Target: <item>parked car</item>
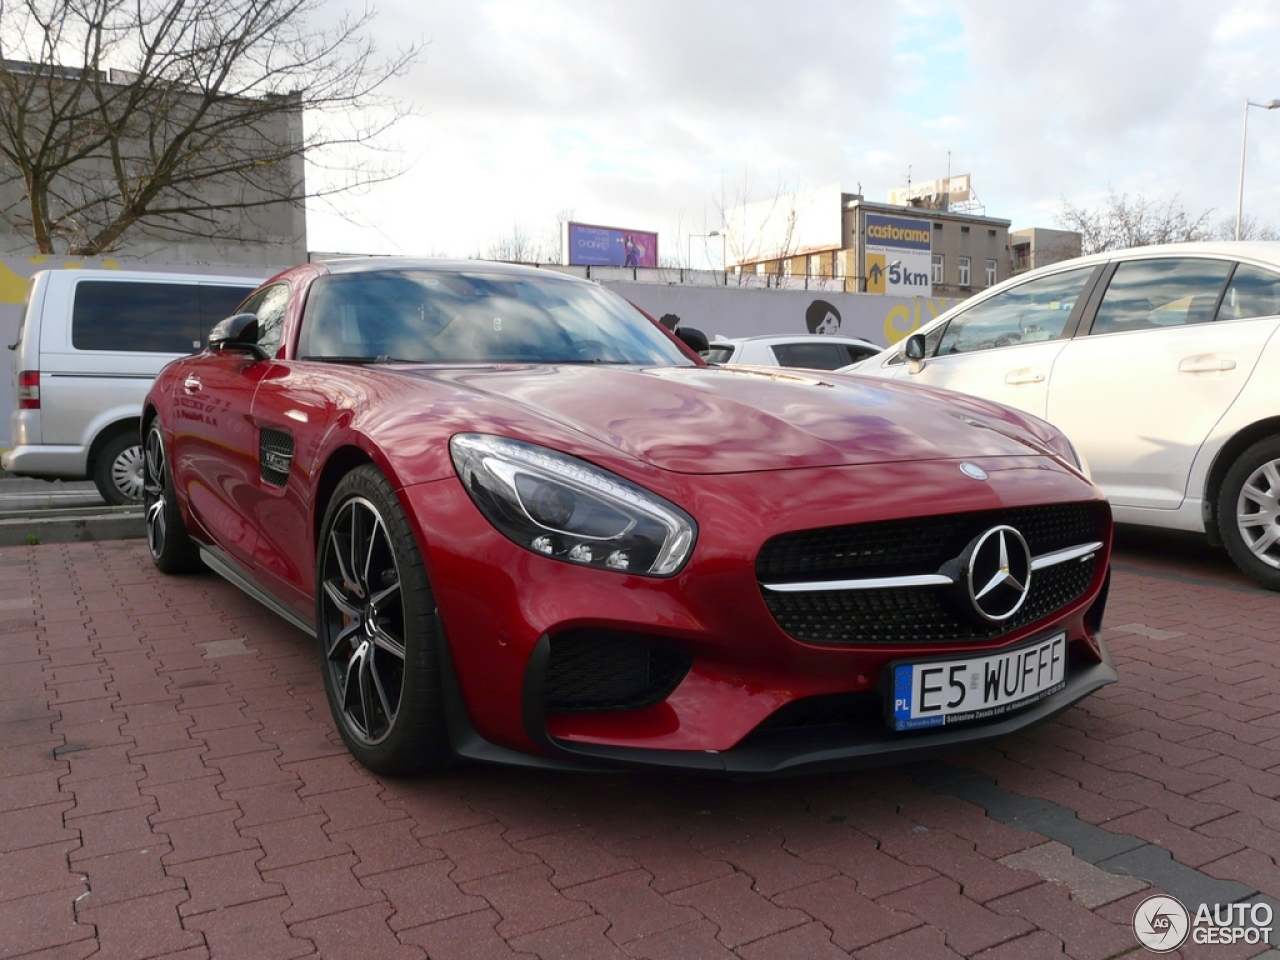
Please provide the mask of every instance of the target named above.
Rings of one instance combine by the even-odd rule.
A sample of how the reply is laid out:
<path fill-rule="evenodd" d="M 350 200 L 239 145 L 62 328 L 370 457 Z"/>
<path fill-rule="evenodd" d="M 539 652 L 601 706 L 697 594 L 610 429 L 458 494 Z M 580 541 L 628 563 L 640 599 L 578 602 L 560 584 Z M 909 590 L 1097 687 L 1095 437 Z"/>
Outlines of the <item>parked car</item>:
<path fill-rule="evenodd" d="M 174 358 L 200 350 L 213 324 L 227 315 L 261 280 L 256 278 L 74 269 L 37 272 L 32 278 L 17 342 L 11 346 L 17 405 L 11 416 L 12 449 L 3 454 L 3 467 L 16 475 L 69 480 L 92 479 L 108 504 L 136 503 L 142 499 L 142 455 L 138 429 L 143 398 L 158 371 Z"/>
<path fill-rule="evenodd" d="M 373 771 L 422 770 L 455 755 L 558 769 L 602 765 L 761 773 L 903 760 L 1001 736 L 1053 715 L 1117 677 L 1100 634 L 1111 542 L 1110 510 L 1052 426 L 991 403 L 847 378 L 707 366 L 671 334 L 599 285 L 543 271 L 497 264 L 375 259 L 306 264 L 272 279 L 211 333 L 208 350 L 165 368 L 144 407 L 147 543 L 157 568 L 176 573 L 204 562 L 317 640 L 334 722 L 352 753 Z"/>
<path fill-rule="evenodd" d="M 1092 468 L 1093 479 L 1107 493 L 1117 521 L 1204 533 L 1225 546 L 1239 568 L 1269 589 L 1280 589 L 1280 340 L 1280 242 L 1183 244 L 1137 248 L 1067 261 L 1014 278 L 950 310 L 904 342 L 855 367 L 857 373 L 949 388 L 1008 404 L 1048 420 L 1066 432 Z"/>
<path fill-rule="evenodd" d="M 716 337 L 702 354 L 709 363 L 739 364 L 833 370 L 879 353 L 882 348 L 866 339 L 822 334 L 801 334 L 731 338 Z"/>

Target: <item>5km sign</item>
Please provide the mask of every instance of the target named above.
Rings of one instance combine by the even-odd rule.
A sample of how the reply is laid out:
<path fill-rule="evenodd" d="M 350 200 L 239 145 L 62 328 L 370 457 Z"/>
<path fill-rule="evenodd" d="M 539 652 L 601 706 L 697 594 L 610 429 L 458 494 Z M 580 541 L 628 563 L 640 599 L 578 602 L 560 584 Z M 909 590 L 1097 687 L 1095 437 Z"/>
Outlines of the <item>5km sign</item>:
<path fill-rule="evenodd" d="M 880 215 L 868 213 L 865 219 L 865 268 L 867 292 L 902 297 L 931 297 L 931 221 Z"/>

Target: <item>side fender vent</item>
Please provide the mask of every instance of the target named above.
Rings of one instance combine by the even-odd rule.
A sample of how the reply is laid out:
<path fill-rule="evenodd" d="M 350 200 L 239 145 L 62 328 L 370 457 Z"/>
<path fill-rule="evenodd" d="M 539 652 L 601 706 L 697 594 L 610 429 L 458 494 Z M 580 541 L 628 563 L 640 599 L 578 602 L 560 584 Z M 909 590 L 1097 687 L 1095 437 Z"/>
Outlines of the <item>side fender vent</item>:
<path fill-rule="evenodd" d="M 265 428 L 260 431 L 260 475 L 263 482 L 282 488 L 287 485 L 294 449 L 294 438 L 289 434 L 279 430 Z"/>

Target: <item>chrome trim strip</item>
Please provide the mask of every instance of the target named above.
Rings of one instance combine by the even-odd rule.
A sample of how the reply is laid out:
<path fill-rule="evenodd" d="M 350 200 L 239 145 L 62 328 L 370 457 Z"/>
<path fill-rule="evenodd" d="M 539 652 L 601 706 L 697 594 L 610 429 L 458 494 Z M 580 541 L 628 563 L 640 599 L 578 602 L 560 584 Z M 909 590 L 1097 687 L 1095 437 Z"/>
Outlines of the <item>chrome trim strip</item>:
<path fill-rule="evenodd" d="M 817 581 L 793 583 L 761 584 L 762 589 L 780 593 L 865 590 L 871 589 L 946 586 L 956 583 L 952 577 L 940 573 L 930 574 L 848 580 Z M 1102 549 L 1104 543 L 1096 541 L 1067 548 L 1033 558 L 1030 567 L 1034 571 L 1089 556 Z"/>
<path fill-rule="evenodd" d="M 1031 566 L 1033 571 L 1089 556 L 1099 551 L 1104 543 L 1095 541 L 1090 543 L 1079 545 L 1033 558 Z"/>
<path fill-rule="evenodd" d="M 917 587 L 950 585 L 955 582 L 951 577 L 940 574 L 928 574 L 866 579 L 774 584 L 762 584 L 763 589 L 775 592 L 806 592 L 840 590 L 859 590 L 900 587 Z"/>

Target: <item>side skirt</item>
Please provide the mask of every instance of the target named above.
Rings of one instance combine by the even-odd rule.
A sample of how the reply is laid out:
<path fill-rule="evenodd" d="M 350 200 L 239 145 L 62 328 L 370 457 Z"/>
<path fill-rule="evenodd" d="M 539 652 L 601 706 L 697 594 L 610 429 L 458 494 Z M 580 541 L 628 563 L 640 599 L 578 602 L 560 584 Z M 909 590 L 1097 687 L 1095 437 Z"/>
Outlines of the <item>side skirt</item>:
<path fill-rule="evenodd" d="M 313 638 L 317 636 L 315 625 L 305 620 L 294 611 L 252 580 L 236 565 L 216 548 L 201 545 L 199 550 L 201 558 L 209 568 L 270 610 Z"/>

